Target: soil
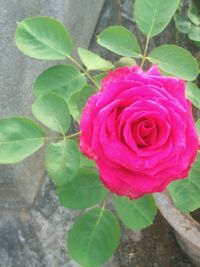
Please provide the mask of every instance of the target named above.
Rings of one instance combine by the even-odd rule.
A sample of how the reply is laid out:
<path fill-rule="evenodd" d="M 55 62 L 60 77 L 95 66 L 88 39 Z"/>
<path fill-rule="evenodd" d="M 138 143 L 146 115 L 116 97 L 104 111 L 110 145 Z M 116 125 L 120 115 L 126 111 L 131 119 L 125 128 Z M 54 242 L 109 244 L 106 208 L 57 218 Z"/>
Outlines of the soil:
<path fill-rule="evenodd" d="M 158 214 L 153 225 L 147 229 L 140 232 L 136 232 L 130 231 L 125 230 L 126 232 L 127 239 L 122 241 L 117 253 L 118 262 L 120 267 L 194 267 L 189 260 L 182 251 L 176 242 L 173 229 L 169 225 L 163 218 L 160 214 Z"/>

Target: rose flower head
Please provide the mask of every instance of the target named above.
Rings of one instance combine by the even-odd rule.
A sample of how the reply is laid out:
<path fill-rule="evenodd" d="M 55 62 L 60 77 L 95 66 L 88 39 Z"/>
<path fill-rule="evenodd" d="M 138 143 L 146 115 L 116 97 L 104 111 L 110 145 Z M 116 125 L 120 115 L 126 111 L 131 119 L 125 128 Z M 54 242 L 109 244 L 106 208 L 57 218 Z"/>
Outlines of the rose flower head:
<path fill-rule="evenodd" d="M 179 78 L 173 77 L 162 76 L 159 71 L 156 65 L 155 65 L 145 72 L 137 66 L 131 67 L 122 67 L 110 72 L 102 81 L 102 86 L 101 91 L 90 97 L 83 111 L 80 124 L 81 131 L 80 148 L 83 153 L 95 161 L 99 169 L 101 179 L 105 186 L 111 191 L 121 196 L 127 196 L 130 198 L 137 198 L 143 196 L 144 194 L 163 191 L 171 181 L 187 177 L 189 171 L 192 164 L 196 157 L 198 148 L 198 136 L 192 116 L 190 101 L 185 98 L 185 82 Z"/>

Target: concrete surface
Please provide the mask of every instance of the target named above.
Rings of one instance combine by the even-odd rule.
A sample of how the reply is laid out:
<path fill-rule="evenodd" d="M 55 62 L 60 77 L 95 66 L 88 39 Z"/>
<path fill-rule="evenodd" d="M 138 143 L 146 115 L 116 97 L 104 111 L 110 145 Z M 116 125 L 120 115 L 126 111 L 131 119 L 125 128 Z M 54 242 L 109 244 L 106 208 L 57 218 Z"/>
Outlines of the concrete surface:
<path fill-rule="evenodd" d="M 18 0 L 0 0 L 0 56 L 1 60 L 0 69 L 0 117 L 6 117 L 18 115 L 31 115 L 31 105 L 34 99 L 32 91 L 33 83 L 38 74 L 51 65 L 58 63 L 54 61 L 49 62 L 31 59 L 22 54 L 16 47 L 14 37 L 16 26 L 16 22 L 32 16 L 37 16 L 42 15 L 51 16 L 58 19 L 66 25 L 70 31 L 73 37 L 75 46 L 88 47 L 102 7 L 104 0 L 55 0 L 28 0 L 24 1 Z M 36 196 L 38 189 L 44 181 L 44 175 L 43 152 L 34 155 L 22 163 L 16 165 L 0 166 L 0 207 L 17 209 L 30 207 Z"/>

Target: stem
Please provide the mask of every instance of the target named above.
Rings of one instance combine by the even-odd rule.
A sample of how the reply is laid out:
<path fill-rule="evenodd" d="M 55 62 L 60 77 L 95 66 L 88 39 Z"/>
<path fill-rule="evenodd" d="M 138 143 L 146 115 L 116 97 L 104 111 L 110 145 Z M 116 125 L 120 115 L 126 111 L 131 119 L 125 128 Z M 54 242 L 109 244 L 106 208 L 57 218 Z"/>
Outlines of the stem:
<path fill-rule="evenodd" d="M 146 59 L 148 47 L 150 39 L 150 35 L 148 35 L 147 38 L 144 50 L 144 52 L 142 60 L 140 67 L 142 68 Z"/>
<path fill-rule="evenodd" d="M 89 73 L 85 68 L 81 66 L 82 65 L 78 63 L 75 59 L 70 56 L 68 56 L 68 59 L 72 61 L 76 66 L 82 70 L 89 79 L 95 86 L 98 91 L 100 89 L 98 85 Z"/>
<path fill-rule="evenodd" d="M 64 136 L 50 137 L 46 137 L 42 138 L 46 141 L 51 140 L 66 140 L 66 139 L 75 137 L 80 135 L 81 132 L 80 131 L 66 136 L 64 134 Z"/>
<path fill-rule="evenodd" d="M 117 12 L 118 22 L 121 26 L 122 22 L 121 11 L 121 0 L 116 0 Z"/>

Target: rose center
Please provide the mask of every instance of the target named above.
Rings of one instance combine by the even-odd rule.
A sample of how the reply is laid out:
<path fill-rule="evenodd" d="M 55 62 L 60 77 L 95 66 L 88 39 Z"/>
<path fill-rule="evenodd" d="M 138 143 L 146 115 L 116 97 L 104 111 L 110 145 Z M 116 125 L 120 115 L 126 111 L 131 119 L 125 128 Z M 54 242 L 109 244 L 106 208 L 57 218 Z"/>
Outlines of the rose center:
<path fill-rule="evenodd" d="M 152 145 L 156 142 L 157 134 L 157 127 L 154 121 L 150 119 L 142 119 L 142 120 L 135 122 L 132 123 L 131 128 L 131 132 L 136 144 L 139 148 L 147 147 Z"/>

